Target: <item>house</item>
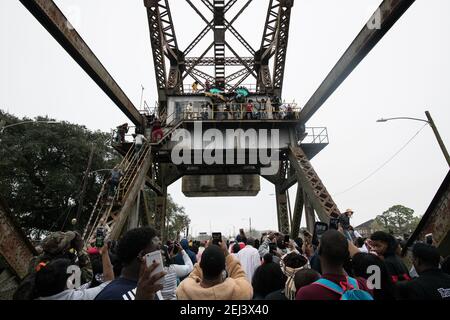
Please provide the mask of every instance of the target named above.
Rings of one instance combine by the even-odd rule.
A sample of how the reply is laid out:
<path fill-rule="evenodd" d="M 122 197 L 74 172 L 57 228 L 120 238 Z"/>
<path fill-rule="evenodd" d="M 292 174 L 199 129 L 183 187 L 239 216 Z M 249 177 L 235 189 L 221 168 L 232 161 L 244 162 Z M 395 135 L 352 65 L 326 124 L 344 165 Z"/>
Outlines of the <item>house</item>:
<path fill-rule="evenodd" d="M 375 220 L 376 219 L 371 219 L 361 224 L 354 228 L 357 232 L 361 234 L 362 237 L 368 237 L 375 231 L 373 228 L 373 224 Z"/>

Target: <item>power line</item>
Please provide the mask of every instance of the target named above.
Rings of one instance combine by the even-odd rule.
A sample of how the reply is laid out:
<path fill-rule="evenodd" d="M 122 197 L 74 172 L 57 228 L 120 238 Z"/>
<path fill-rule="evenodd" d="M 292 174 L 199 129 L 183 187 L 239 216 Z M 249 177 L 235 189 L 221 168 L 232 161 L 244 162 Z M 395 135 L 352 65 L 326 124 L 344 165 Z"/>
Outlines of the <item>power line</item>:
<path fill-rule="evenodd" d="M 380 166 L 371 173 L 365 178 L 348 188 L 332 196 L 334 197 L 339 196 L 355 188 L 366 181 L 374 175 L 388 164 L 412 142 L 418 135 L 428 124 L 429 123 L 427 123 L 410 138 L 398 151 Z"/>

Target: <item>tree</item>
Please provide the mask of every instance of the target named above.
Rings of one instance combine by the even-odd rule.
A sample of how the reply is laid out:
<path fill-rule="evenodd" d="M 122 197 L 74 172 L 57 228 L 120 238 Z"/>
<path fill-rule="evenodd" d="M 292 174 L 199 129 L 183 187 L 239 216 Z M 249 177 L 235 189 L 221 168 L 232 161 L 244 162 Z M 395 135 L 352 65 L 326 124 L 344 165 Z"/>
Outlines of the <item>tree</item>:
<path fill-rule="evenodd" d="M 48 232 L 70 228 L 70 220 L 76 216 L 82 183 L 92 145 L 96 147 L 86 190 L 80 225 L 84 227 L 91 211 L 106 175 L 108 171 L 95 172 L 96 170 L 113 167 L 119 160 L 113 149 L 106 144 L 109 134 L 98 131 L 93 132 L 82 126 L 64 122 L 56 124 L 35 123 L 29 124 L 23 124 L 8 128 L 0 136 L 0 193 L 10 207 L 13 213 L 28 236 L 37 239 Z M 0 117 L 7 125 L 32 120 L 27 118 L 20 119 L 12 115 L 0 111 Z M 46 117 L 37 117 L 36 121 L 54 121 Z"/>
<path fill-rule="evenodd" d="M 420 221 L 420 217 L 414 216 L 414 210 L 401 205 L 395 205 L 390 208 L 384 212 L 375 219 L 373 227 L 376 229 L 392 233 L 396 236 L 402 236 L 405 234 L 411 234 L 415 229 Z"/>

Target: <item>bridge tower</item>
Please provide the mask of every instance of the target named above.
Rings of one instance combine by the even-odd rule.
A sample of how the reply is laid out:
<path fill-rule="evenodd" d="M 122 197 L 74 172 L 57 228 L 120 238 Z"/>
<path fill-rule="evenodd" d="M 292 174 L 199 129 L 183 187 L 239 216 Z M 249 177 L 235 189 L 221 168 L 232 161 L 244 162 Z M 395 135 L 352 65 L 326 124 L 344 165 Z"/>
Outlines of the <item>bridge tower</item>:
<path fill-rule="evenodd" d="M 280 117 L 283 84 L 292 12 L 295 4 L 295 0 L 267 0 L 268 8 L 260 46 L 254 49 L 235 27 L 235 22 L 245 11 L 253 0 L 200 0 L 203 5 L 197 6 L 190 0 L 185 0 L 206 25 L 185 49 L 180 48 L 176 36 L 169 0 L 144 0 L 144 8 L 147 12 L 158 97 L 157 114 L 162 124 L 163 134 L 135 155 L 131 144 L 123 143 L 114 147 L 125 156 L 120 166 L 124 173 L 113 202 L 104 203 L 100 198 L 92 214 L 85 235 L 87 241 L 98 225 L 109 227 L 112 238 L 118 238 L 124 230 L 142 224 L 153 223 L 164 238 L 166 216 L 167 188 L 178 179 L 183 179 L 183 192 L 189 196 L 243 195 L 255 195 L 259 190 L 259 178 L 263 178 L 274 184 L 279 230 L 294 237 L 298 235 L 301 219 L 304 217 L 310 230 L 316 218 L 326 222 L 330 217 L 338 215 L 340 211 L 309 161 L 328 144 L 326 129 L 307 128 L 306 123 L 411 5 L 415 0 L 384 0 L 373 16 L 379 20 L 381 28 L 373 28 L 371 24 L 364 25 L 360 33 L 303 108 L 286 110 L 286 117 Z M 175 164 L 171 155 L 177 144 L 170 138 L 182 131 L 193 136 L 191 152 L 182 156 L 195 160 L 197 152 L 202 154 L 209 149 L 194 133 L 200 123 L 204 129 L 212 129 L 223 135 L 228 130 L 278 130 L 277 172 L 267 173 L 268 166 L 258 159 L 256 163 L 211 164 L 203 162 Z M 100 87 L 143 133 L 148 132 L 150 115 L 136 108 L 53 1 L 49 0 L 20 0 L 23 4 Z M 142 188 L 144 183 L 157 193 L 156 212 L 142 217 L 138 216 Z M 247 115 L 248 100 L 265 107 L 255 119 Z M 212 34 L 212 40 L 201 55 L 191 56 L 193 49 L 199 46 L 200 41 Z M 298 189 L 290 217 L 288 189 L 296 183 Z M 243 150 L 246 157 L 256 147 L 245 143 L 231 148 L 235 151 Z M 233 37 L 248 54 L 241 56 L 229 41 Z M 191 91 L 191 81 L 197 81 L 200 91 Z M 242 6 L 233 17 L 230 9 L 237 5 Z M 216 148 L 216 153 L 231 151 L 223 146 Z M 253 87 L 242 84 L 249 78 L 254 80 Z M 210 75 L 203 67 L 214 67 L 214 74 Z M 262 148 L 257 144 L 256 149 L 258 155 Z M 230 72 L 231 68 L 240 67 L 236 72 Z"/>

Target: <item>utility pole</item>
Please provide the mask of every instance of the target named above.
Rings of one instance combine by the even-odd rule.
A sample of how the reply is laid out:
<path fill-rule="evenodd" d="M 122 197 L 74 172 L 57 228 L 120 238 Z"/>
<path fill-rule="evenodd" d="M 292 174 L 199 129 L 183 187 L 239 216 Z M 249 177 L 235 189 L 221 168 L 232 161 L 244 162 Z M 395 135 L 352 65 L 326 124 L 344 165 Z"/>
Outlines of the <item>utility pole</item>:
<path fill-rule="evenodd" d="M 76 224 L 78 228 L 80 225 L 80 217 L 82 210 L 85 195 L 88 179 L 89 174 L 91 170 L 91 168 L 94 152 L 95 151 L 94 144 L 92 144 L 87 168 L 85 172 L 83 182 L 82 189 L 80 194 L 78 208 L 77 207 Z"/>
<path fill-rule="evenodd" d="M 430 114 L 429 111 L 425 111 L 426 116 L 428 120 L 428 122 L 434 133 L 440 147 L 449 166 L 450 166 L 450 156 L 440 135 Z"/>

